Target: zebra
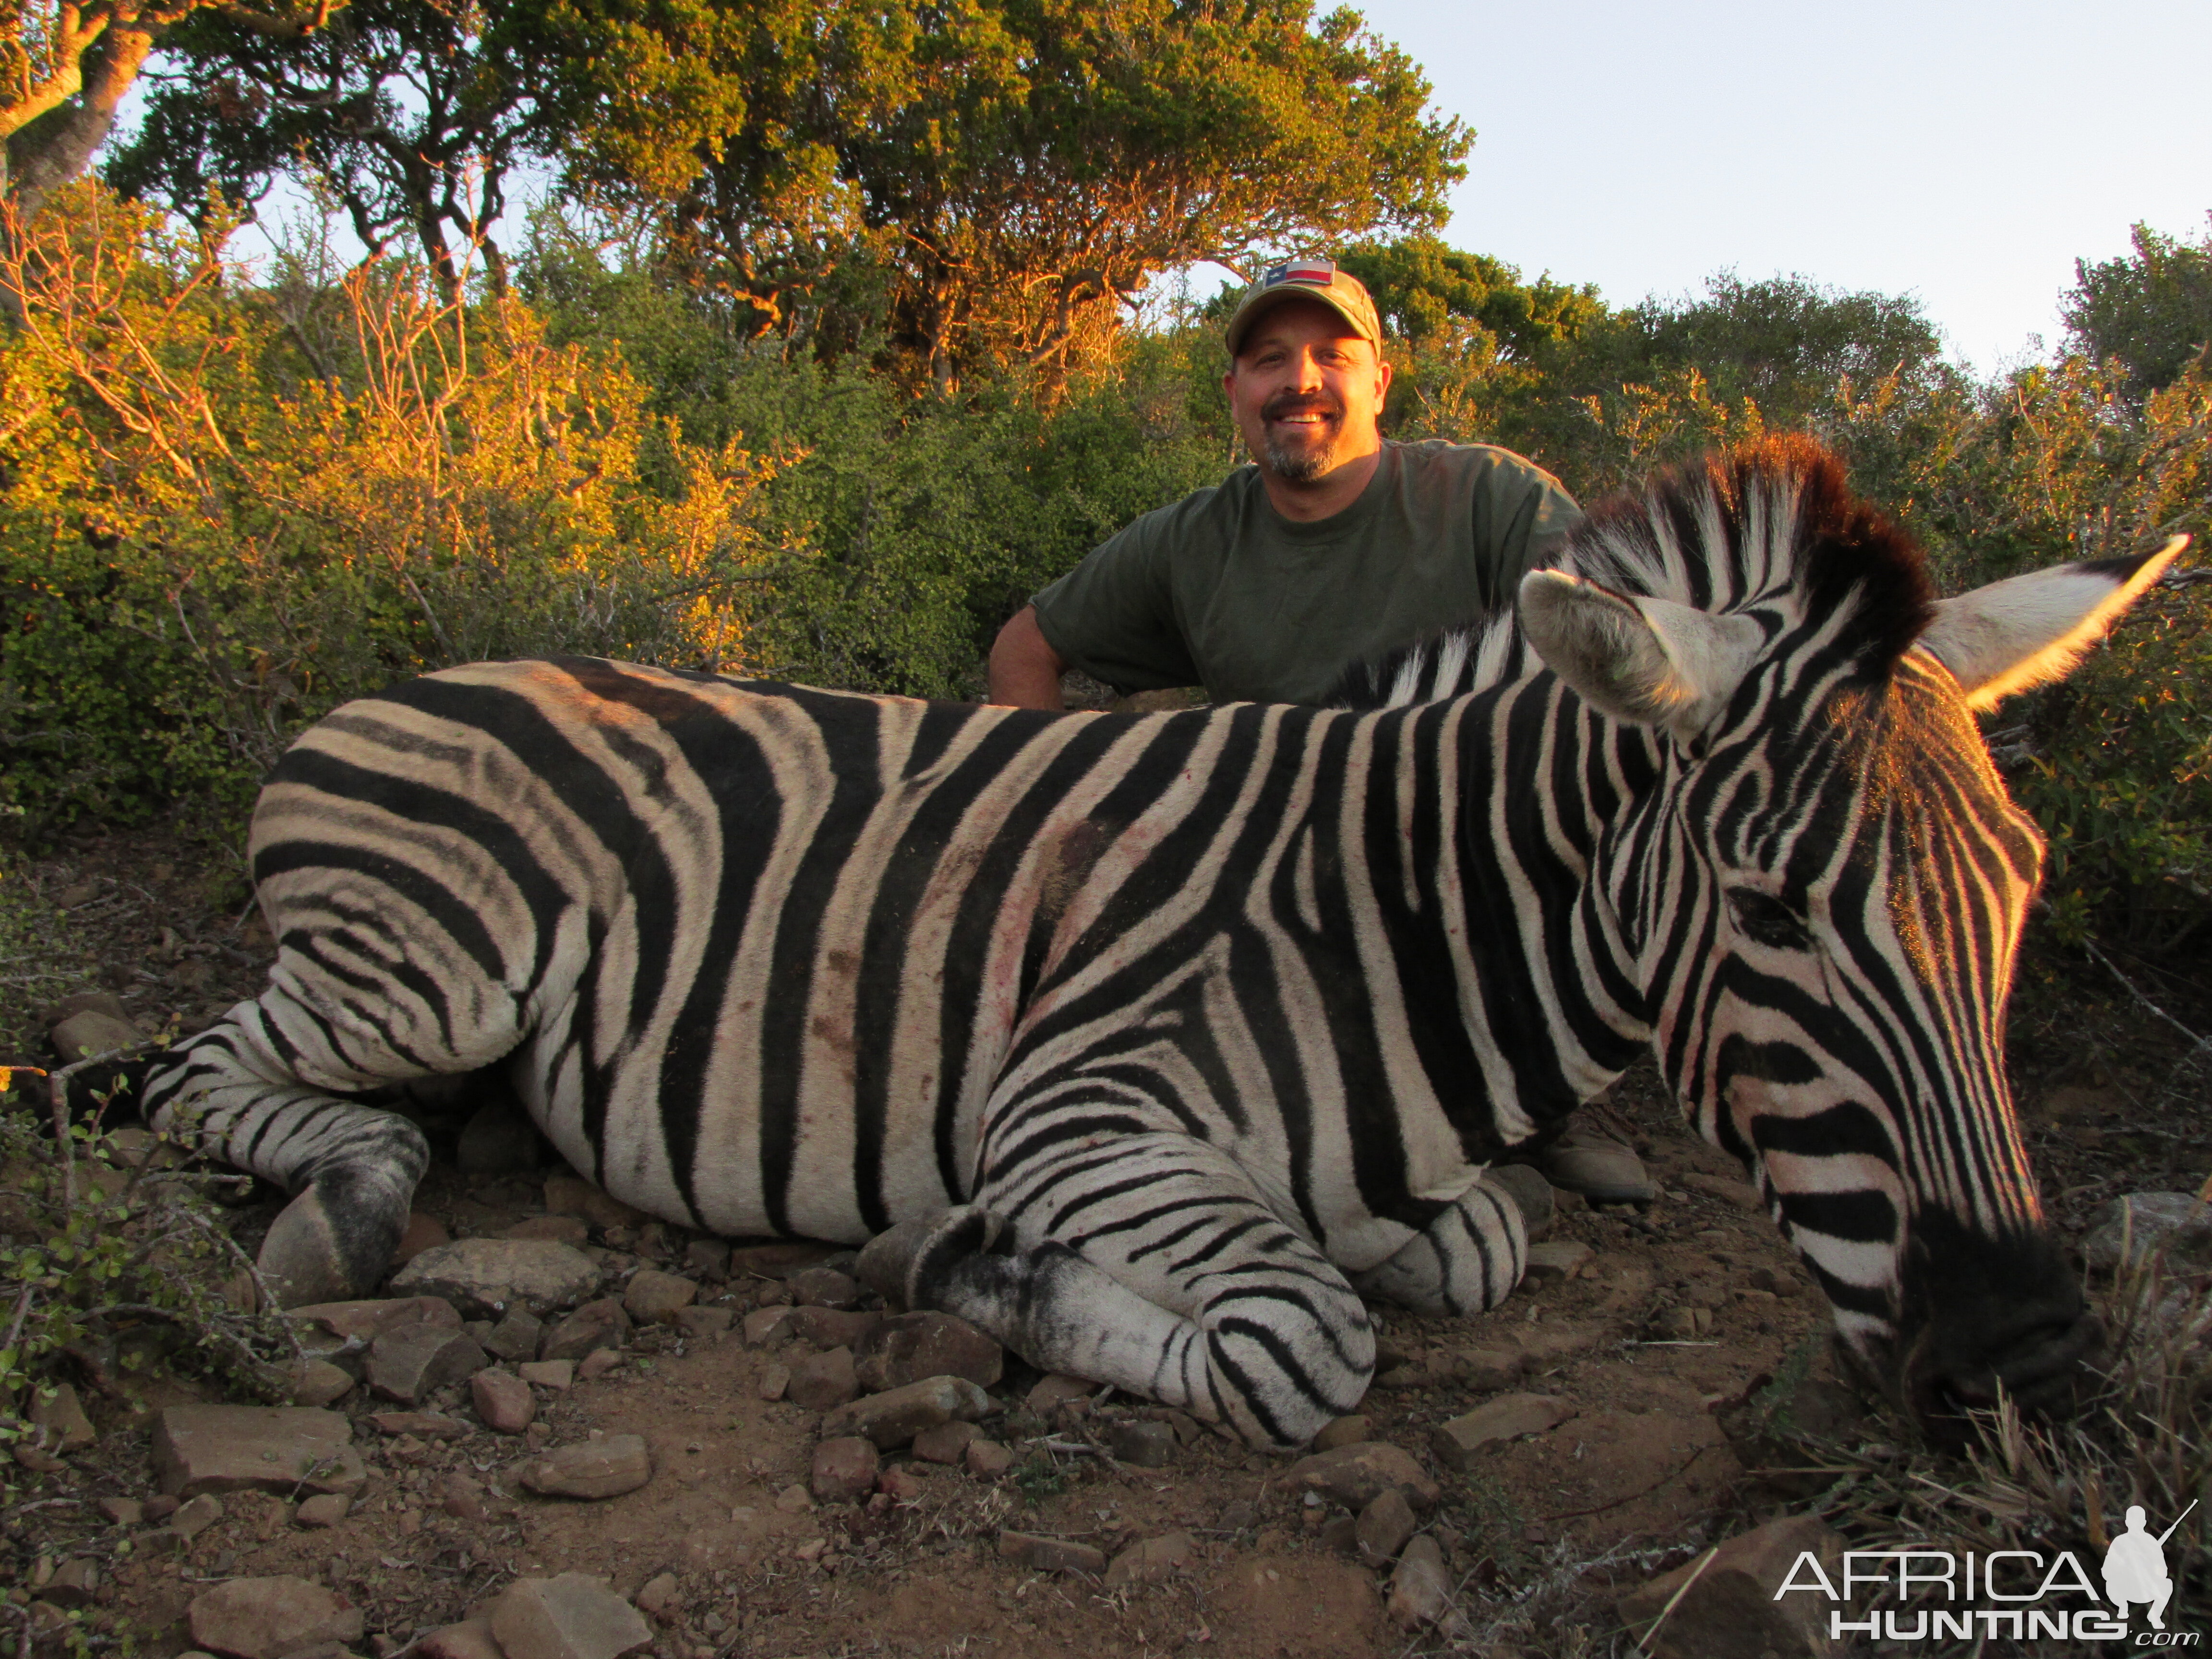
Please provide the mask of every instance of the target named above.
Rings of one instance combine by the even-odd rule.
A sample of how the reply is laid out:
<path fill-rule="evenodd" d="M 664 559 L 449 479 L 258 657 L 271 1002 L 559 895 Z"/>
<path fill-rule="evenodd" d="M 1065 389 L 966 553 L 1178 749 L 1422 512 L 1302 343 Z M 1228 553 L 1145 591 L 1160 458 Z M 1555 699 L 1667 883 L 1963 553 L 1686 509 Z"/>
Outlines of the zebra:
<path fill-rule="evenodd" d="M 381 1278 L 428 1155 L 416 1129 L 362 1100 L 378 1089 L 498 1067 L 562 1157 L 620 1200 L 690 1229 L 866 1243 L 862 1267 L 908 1305 L 963 1316 L 1032 1363 L 1148 1396 L 1256 1443 L 1296 1447 L 1359 1402 L 1375 1365 L 1369 1298 L 1454 1315 L 1497 1307 L 1522 1276 L 1528 1222 L 1500 1163 L 1650 1052 L 1697 1132 L 1742 1159 L 1770 1213 L 1827 1292 L 1840 1336 L 1901 1397 L 1933 1412 L 2012 1395 L 2060 1411 L 2097 1329 L 2040 1204 L 2007 1092 L 2001 1025 L 2042 842 L 1991 767 L 1972 712 L 2064 670 L 2178 552 L 2060 567 L 1937 602 L 1913 544 L 1850 494 L 1837 459 L 1808 441 L 1771 441 L 1679 469 L 1594 512 L 1506 614 L 1369 676 L 1369 708 L 1232 705 L 1139 716 L 927 703 L 577 658 L 455 667 L 342 707 L 302 736 L 270 775 L 250 833 L 258 896 L 279 947 L 267 989 L 158 1059 L 143 1084 L 149 1115 L 295 1194 L 262 1247 L 261 1268 L 288 1304 L 366 1293 Z"/>

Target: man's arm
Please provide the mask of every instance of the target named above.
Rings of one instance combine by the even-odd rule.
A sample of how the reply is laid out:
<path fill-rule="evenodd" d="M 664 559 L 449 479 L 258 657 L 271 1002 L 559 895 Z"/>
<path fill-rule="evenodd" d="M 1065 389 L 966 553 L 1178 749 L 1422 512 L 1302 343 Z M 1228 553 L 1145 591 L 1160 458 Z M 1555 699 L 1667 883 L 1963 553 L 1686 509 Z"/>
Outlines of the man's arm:
<path fill-rule="evenodd" d="M 1060 678 L 1067 666 L 1039 629 L 1034 605 L 1020 611 L 1003 627 L 994 645 L 988 664 L 989 699 L 991 703 L 1057 711 L 1064 708 Z"/>

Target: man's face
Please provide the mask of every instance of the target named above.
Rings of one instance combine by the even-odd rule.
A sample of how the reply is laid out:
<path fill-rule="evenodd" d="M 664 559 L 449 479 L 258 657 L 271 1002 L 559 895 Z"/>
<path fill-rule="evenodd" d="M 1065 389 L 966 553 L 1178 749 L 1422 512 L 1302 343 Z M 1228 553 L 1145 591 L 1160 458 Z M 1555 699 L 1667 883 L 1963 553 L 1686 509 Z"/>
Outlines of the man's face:
<path fill-rule="evenodd" d="M 1329 307 L 1314 301 L 1296 298 L 1275 305 L 1250 326 L 1224 386 L 1246 447 L 1264 469 L 1291 484 L 1310 484 L 1348 461 L 1372 453 L 1379 447 L 1378 420 L 1391 376 L 1389 365 L 1379 362 L 1375 349 Z"/>

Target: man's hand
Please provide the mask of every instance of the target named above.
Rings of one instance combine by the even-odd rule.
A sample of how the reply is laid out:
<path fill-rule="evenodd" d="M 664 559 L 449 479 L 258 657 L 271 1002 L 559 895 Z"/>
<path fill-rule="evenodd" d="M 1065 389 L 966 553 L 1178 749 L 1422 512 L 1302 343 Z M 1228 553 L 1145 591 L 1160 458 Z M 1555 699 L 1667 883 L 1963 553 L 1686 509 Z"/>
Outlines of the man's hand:
<path fill-rule="evenodd" d="M 1058 711 L 1064 708 L 1060 681 L 1066 665 L 1046 640 L 1037 624 L 1034 606 L 1026 606 L 1005 625 L 994 642 L 988 665 L 989 698 L 993 704 Z"/>

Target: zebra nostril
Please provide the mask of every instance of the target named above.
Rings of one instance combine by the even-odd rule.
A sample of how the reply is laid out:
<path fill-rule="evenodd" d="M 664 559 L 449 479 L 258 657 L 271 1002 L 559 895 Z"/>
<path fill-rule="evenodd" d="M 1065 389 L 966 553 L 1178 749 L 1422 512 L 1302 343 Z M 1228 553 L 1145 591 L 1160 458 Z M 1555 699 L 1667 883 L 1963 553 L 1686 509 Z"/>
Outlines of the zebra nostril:
<path fill-rule="evenodd" d="M 1923 1419 L 1960 1418 L 1969 1412 L 1992 1410 L 2006 1399 L 2029 1415 L 2061 1421 L 2077 1413 L 2094 1388 L 2096 1376 L 2087 1364 L 2102 1348 L 2103 1328 L 2094 1316 L 2081 1312 L 2005 1332 L 2002 1340 L 1986 1344 L 1979 1353 L 1935 1366 L 1914 1395 Z"/>

